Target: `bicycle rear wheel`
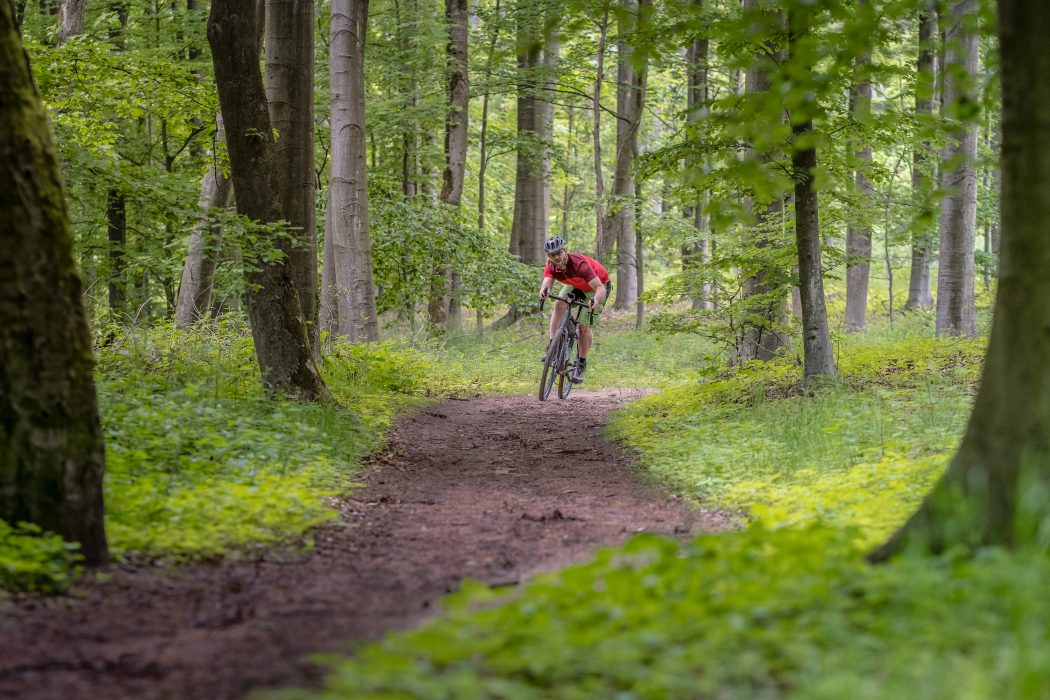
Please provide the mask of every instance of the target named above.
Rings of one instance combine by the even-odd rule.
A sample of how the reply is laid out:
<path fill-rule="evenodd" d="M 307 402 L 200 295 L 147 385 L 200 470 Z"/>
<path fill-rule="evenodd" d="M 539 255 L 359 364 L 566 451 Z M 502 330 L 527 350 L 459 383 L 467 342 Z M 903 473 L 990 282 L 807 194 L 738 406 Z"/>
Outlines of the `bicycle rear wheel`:
<path fill-rule="evenodd" d="M 560 330 L 551 342 L 545 355 L 543 369 L 540 382 L 538 397 L 540 401 L 545 401 L 548 397 L 550 393 L 562 362 L 561 357 L 563 350 L 563 345 L 565 340 L 564 331 Z"/>
<path fill-rule="evenodd" d="M 574 338 L 570 338 L 563 358 L 561 370 L 559 374 L 559 381 L 558 394 L 560 399 L 566 399 L 569 395 L 573 387 L 570 375 L 579 357 L 579 350 Z"/>

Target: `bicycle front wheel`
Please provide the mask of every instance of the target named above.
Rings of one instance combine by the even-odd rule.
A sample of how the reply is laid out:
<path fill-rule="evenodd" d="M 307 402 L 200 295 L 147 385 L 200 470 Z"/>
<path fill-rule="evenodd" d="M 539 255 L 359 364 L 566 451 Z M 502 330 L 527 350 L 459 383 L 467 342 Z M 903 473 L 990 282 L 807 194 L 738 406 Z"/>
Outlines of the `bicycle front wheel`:
<path fill-rule="evenodd" d="M 560 399 L 566 399 L 569 395 L 573 387 L 573 383 L 571 379 L 571 374 L 575 365 L 579 359 L 579 350 L 573 339 L 569 339 L 568 346 L 564 355 L 559 380 L 558 394 Z"/>
<path fill-rule="evenodd" d="M 564 331 L 559 331 L 549 345 L 544 361 L 539 388 L 539 392 L 538 397 L 540 401 L 545 401 L 549 396 L 553 386 L 556 376 L 558 376 L 560 367 L 562 363 L 563 346 L 565 339 Z"/>

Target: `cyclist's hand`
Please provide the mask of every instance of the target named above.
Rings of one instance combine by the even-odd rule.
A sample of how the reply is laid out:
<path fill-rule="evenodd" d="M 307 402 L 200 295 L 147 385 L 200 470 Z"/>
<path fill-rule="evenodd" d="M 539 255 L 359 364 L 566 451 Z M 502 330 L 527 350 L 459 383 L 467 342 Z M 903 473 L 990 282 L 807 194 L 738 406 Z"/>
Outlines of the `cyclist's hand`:
<path fill-rule="evenodd" d="M 549 294 L 549 290 L 547 289 L 541 289 L 539 293 L 540 299 L 542 300 L 546 298 Z"/>
<path fill-rule="evenodd" d="M 597 301 L 593 298 L 588 301 L 588 307 L 591 311 L 592 310 L 596 309 L 597 305 Z"/>

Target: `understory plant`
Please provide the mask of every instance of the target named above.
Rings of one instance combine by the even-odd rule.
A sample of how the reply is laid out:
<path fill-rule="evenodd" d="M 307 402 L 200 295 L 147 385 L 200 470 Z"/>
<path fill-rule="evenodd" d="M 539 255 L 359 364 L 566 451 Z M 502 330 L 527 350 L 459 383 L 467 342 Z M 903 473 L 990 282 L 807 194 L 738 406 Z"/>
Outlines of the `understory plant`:
<path fill-rule="evenodd" d="M 168 327 L 143 330 L 100 327 L 96 378 L 107 451 L 104 490 L 107 534 L 115 557 L 182 562 L 222 556 L 240 556 L 286 545 L 309 545 L 311 529 L 338 516 L 326 497 L 351 491 L 363 458 L 381 445 L 386 428 L 400 409 L 451 394 L 476 391 L 468 379 L 441 369 L 419 351 L 389 344 L 363 346 L 333 345 L 322 368 L 338 405 L 308 404 L 264 397 L 250 337 L 243 319 L 236 318 L 187 332 Z M 0 589 L 62 591 L 75 580 L 76 547 L 30 526 L 0 523 Z"/>

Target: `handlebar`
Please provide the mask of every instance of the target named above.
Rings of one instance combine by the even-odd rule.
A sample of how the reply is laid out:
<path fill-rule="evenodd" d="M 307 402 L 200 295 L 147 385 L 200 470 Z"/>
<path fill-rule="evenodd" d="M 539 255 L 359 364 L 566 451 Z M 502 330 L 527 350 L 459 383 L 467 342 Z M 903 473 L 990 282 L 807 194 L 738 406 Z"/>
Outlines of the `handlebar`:
<path fill-rule="evenodd" d="M 592 324 L 595 310 L 590 308 L 589 301 L 582 301 L 556 295 L 549 294 L 541 300 L 540 311 L 542 314 L 545 302 L 548 298 L 563 302 L 569 304 L 570 310 L 574 306 L 579 306 L 588 310 Z"/>

